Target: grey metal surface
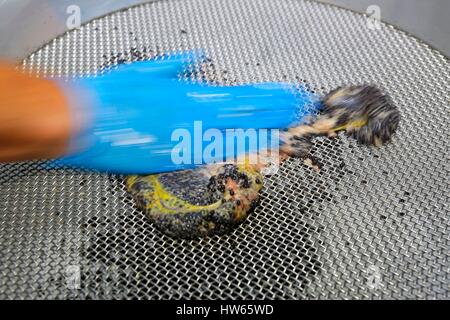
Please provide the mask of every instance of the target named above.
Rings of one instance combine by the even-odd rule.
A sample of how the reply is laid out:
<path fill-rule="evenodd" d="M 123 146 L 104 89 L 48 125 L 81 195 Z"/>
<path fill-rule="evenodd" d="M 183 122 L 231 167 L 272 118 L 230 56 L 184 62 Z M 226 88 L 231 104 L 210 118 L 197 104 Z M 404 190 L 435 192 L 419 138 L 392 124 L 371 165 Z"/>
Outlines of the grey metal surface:
<path fill-rule="evenodd" d="M 145 2 L 148 2 L 152 0 L 103 0 L 99 1 L 83 0 L 0 0 L 0 58 L 17 62 L 21 61 L 30 54 L 54 38 L 73 28 L 74 6 L 77 8 L 77 17 L 82 24 L 93 19 L 114 11 Z"/>
<path fill-rule="evenodd" d="M 369 30 L 362 15 L 315 2 L 295 0 L 239 0 L 223 1 L 187 0 L 154 2 L 104 17 L 56 39 L 23 62 L 26 70 L 40 70 L 47 75 L 93 73 L 121 60 L 144 59 L 165 51 L 203 47 L 215 65 L 198 72 L 208 80 L 228 84 L 262 81 L 299 81 L 321 95 L 341 84 L 370 82 L 382 86 L 389 92 L 402 113 L 401 125 L 391 144 L 379 149 L 359 146 L 352 140 L 340 135 L 337 139 L 318 139 L 313 151 L 324 167 L 318 175 L 295 159 L 288 160 L 266 183 L 261 204 L 248 220 L 230 235 L 194 241 L 173 240 L 157 232 L 128 196 L 120 177 L 46 168 L 40 163 L 1 165 L 0 170 L 0 298 L 318 298 L 449 298 L 449 200 L 448 131 L 450 116 L 448 111 L 450 67 L 448 61 L 438 52 L 388 25 L 383 25 L 381 30 Z M 75 285 L 66 283 L 79 268 L 81 280 Z"/>
<path fill-rule="evenodd" d="M 154 0 L 103 0 L 99 1 L 83 0 L 0 0 L 0 58 L 5 59 L 10 59 L 18 62 L 55 37 L 61 35 L 70 28 L 67 24 L 72 15 L 70 7 L 75 5 L 80 8 L 80 19 L 82 23 L 86 22 L 119 9 Z M 433 46 L 449 57 L 450 53 L 450 20 L 446 17 L 450 11 L 450 2 L 446 0 L 361 0 L 357 1 L 351 0 L 316 0 L 340 6 L 359 12 L 365 13 L 368 7 L 375 5 L 380 8 L 381 20 L 392 24 L 412 34 Z"/>
<path fill-rule="evenodd" d="M 366 13 L 369 6 L 379 6 L 380 12 L 381 20 L 392 24 L 424 41 L 443 53 L 450 58 L 450 20 L 447 18 L 450 11 L 450 1 L 446 0 L 365 0 L 317 0 L 319 1 L 336 5 L 362 13 Z"/>

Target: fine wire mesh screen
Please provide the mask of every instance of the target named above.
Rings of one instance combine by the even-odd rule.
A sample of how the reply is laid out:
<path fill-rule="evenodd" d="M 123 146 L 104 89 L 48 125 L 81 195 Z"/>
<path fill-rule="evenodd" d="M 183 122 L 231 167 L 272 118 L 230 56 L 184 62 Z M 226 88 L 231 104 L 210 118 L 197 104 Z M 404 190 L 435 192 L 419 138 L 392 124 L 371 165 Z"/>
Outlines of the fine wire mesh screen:
<path fill-rule="evenodd" d="M 0 298 L 212 298 L 449 298 L 449 185 L 448 149 L 450 65 L 445 57 L 416 39 L 388 25 L 372 31 L 363 15 L 311 1 L 293 0 L 180 0 L 148 3 L 103 17 L 57 38 L 24 61 L 24 69 L 38 71 L 47 76 L 75 75 L 101 72 L 116 64 L 153 57 L 166 51 L 203 48 L 211 59 L 209 65 L 196 74 L 210 82 L 229 85 L 267 81 L 298 82 L 321 95 L 342 84 L 374 83 L 388 91 L 402 114 L 400 127 L 391 144 L 378 149 L 360 146 L 353 140 L 341 135 L 334 139 L 316 139 L 313 154 L 323 165 L 319 174 L 294 159 L 290 159 L 266 181 L 260 207 L 231 235 L 192 241 L 170 239 L 156 231 L 143 213 L 136 209 L 120 177 L 70 170 L 54 170 L 38 162 L 0 165 Z"/>

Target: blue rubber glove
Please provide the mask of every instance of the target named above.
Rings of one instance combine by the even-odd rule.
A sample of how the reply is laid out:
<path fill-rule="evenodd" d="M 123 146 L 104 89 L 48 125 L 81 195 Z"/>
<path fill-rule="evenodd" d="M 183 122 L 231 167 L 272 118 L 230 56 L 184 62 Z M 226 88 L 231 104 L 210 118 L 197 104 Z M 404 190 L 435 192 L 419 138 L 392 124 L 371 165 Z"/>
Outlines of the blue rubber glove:
<path fill-rule="evenodd" d="M 243 152 L 253 151 L 265 146 L 264 142 L 257 146 L 246 144 L 244 149 L 230 146 L 230 139 L 224 139 L 222 147 L 203 157 L 203 152 L 210 142 L 202 140 L 202 134 L 208 132 L 206 136 L 211 140 L 211 130 L 225 134 L 232 128 L 252 129 L 267 128 L 287 128 L 309 112 L 303 108 L 315 99 L 306 92 L 286 83 L 268 83 L 234 86 L 215 86 L 178 79 L 178 75 L 194 65 L 203 62 L 205 57 L 201 51 L 190 51 L 181 53 L 172 53 L 154 60 L 122 65 L 106 74 L 95 77 L 82 77 L 60 84 L 70 100 L 75 121 L 81 122 L 83 129 L 71 139 L 71 154 L 59 160 L 59 164 L 115 173 L 128 173 L 145 174 L 192 168 L 198 165 L 229 158 Z M 269 144 L 275 145 L 279 143 L 278 139 L 270 142 L 271 133 L 269 130 Z M 191 139 L 191 145 L 186 140 L 186 133 Z M 184 159 L 184 163 L 179 163 L 180 158 Z"/>

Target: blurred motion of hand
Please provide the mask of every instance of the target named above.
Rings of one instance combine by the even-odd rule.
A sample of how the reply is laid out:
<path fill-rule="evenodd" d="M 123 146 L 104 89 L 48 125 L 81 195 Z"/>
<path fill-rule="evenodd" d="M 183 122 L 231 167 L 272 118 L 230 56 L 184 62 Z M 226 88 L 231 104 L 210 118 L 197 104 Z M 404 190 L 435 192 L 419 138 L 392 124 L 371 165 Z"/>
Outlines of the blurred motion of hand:
<path fill-rule="evenodd" d="M 182 127 L 194 135 L 194 121 L 201 121 L 204 129 L 212 128 L 220 130 L 232 129 L 286 128 L 311 100 L 306 92 L 295 90 L 292 84 L 274 82 L 233 86 L 215 86 L 178 79 L 179 74 L 189 72 L 194 64 L 203 63 L 205 58 L 202 50 L 170 53 L 153 60 L 122 65 L 102 75 L 80 77 L 68 80 L 60 79 L 38 79 L 24 75 L 4 64 L 0 73 L 0 162 L 46 158 L 59 158 L 60 164 L 102 171 L 122 173 L 151 173 L 192 168 L 194 164 L 174 164 L 170 155 L 177 142 L 172 140 L 173 131 Z"/>
<path fill-rule="evenodd" d="M 67 143 L 71 133 L 77 131 L 71 122 L 66 98 L 59 88 L 53 81 L 34 78 L 17 71 L 14 66 L 6 63 L 0 63 L 0 162 L 4 162 L 56 157 L 64 154 L 68 147 Z"/>

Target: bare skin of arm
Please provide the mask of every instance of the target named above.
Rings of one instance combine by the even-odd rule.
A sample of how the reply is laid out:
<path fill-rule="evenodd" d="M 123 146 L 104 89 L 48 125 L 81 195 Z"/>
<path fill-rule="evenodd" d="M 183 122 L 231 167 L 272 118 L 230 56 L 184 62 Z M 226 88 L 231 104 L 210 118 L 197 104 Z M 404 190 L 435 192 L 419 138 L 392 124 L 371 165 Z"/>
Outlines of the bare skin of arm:
<path fill-rule="evenodd" d="M 63 155 L 67 150 L 71 129 L 69 109 L 65 98 L 58 87 L 51 81 L 26 75 L 16 70 L 14 66 L 0 61 L 0 162 L 7 162 L 51 158 Z"/>

